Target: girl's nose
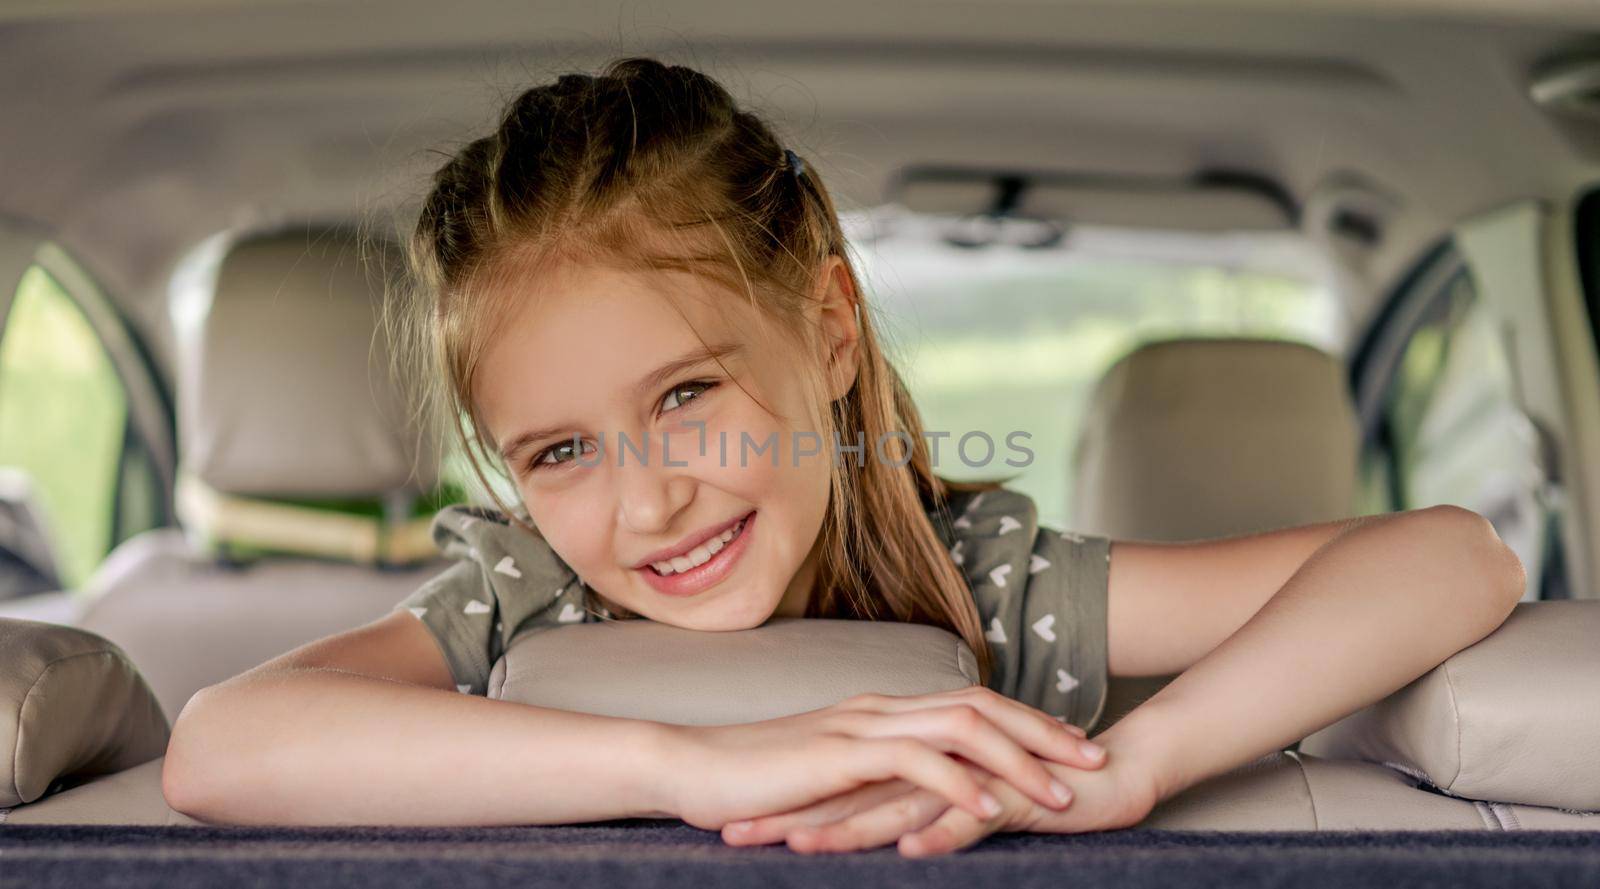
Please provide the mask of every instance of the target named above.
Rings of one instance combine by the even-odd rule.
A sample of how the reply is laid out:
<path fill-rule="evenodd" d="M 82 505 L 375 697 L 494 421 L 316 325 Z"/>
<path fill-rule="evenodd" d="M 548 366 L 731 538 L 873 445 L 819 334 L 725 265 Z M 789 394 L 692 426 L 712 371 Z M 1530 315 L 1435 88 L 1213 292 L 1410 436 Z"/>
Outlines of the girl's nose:
<path fill-rule="evenodd" d="M 630 451 L 615 469 L 618 481 L 618 522 L 630 531 L 640 534 L 659 534 L 671 527 L 675 517 L 692 500 L 695 486 L 694 480 L 671 467 L 662 465 L 658 451 L 650 454 L 649 465 L 645 465 Z"/>

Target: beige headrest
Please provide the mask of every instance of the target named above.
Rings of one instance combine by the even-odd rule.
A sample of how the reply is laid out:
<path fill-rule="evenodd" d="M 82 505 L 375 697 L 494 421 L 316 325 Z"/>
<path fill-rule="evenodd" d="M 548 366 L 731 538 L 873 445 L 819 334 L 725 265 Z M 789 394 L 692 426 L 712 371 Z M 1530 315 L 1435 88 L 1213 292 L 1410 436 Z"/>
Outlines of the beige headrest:
<path fill-rule="evenodd" d="M 926 694 L 978 685 L 977 659 L 957 636 L 937 627 L 899 622 L 774 617 L 760 627 L 730 632 L 702 632 L 642 619 L 543 627 L 518 634 L 491 671 L 487 696 L 541 707 L 686 725 L 735 724 L 776 718 L 829 706 L 857 694 L 871 692 L 894 695 Z"/>
<path fill-rule="evenodd" d="M 0 617 L 0 807 L 17 806 L 43 797 L 60 779 L 117 772 L 163 755 L 169 736 L 168 722 L 154 694 L 122 649 L 101 636 L 75 627 Z"/>
<path fill-rule="evenodd" d="M 179 329 L 178 415 L 181 457 L 185 471 L 219 493 L 248 496 L 323 498 L 376 496 L 403 490 L 431 490 L 437 459 L 417 450 L 428 445 L 409 422 L 399 385 L 390 372 L 387 340 L 378 330 L 387 277 L 403 273 L 403 262 L 393 244 L 342 228 L 300 227 L 281 232 L 249 236 L 235 243 L 222 259 L 204 320 Z"/>
<path fill-rule="evenodd" d="M 1521 602 L 1500 628 L 1393 694 L 1302 740 L 1300 751 L 1325 758 L 1355 758 L 1384 763 L 1413 774 L 1451 795 L 1480 800 L 1600 812 L 1600 643 L 1600 601 Z"/>
<path fill-rule="evenodd" d="M 1119 360 L 1095 388 L 1074 456 L 1073 524 L 1083 530 L 1116 538 L 1175 541 L 1248 533 L 1350 516 L 1356 483 L 1358 428 L 1339 360 L 1306 344 L 1258 339 L 1185 339 L 1147 343 Z"/>

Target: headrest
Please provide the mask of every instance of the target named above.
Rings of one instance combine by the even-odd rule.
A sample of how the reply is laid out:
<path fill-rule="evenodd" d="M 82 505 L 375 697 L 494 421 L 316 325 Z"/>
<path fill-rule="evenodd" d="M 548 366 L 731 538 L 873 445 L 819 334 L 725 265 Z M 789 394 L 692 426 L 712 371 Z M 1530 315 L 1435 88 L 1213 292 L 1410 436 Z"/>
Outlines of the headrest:
<path fill-rule="evenodd" d="M 959 637 L 934 626 L 898 622 L 803 618 L 773 618 L 756 628 L 727 632 L 695 631 L 644 619 L 581 623 L 523 631 L 513 638 L 490 674 L 488 696 L 536 706 L 685 725 L 735 724 L 778 718 L 832 705 L 860 693 L 912 695 L 954 690 L 979 684 L 976 657 Z"/>
<path fill-rule="evenodd" d="M 0 617 L 0 757 L 0 809 L 32 802 L 47 794 L 61 779 L 117 772 L 163 755 L 169 738 L 168 722 L 153 692 L 121 649 L 101 636 L 75 627 Z"/>
<path fill-rule="evenodd" d="M 1600 697 L 1595 690 L 1600 676 L 1600 601 L 1521 602 L 1498 629 L 1391 695 L 1303 739 L 1300 751 L 1325 758 L 1363 759 L 1396 767 L 1451 795 L 1492 802 L 1515 803 L 1600 812 Z"/>
<path fill-rule="evenodd" d="M 1358 455 L 1357 423 L 1339 360 L 1308 345 L 1274 340 L 1221 338 L 1168 340 L 1144 344 L 1114 364 L 1095 387 L 1074 455 L 1073 522 L 1084 530 L 1116 538 L 1174 541 L 1241 534 L 1346 517 L 1352 513 Z"/>
<path fill-rule="evenodd" d="M 410 423 L 401 390 L 390 370 L 387 338 L 380 333 L 380 311 L 388 286 L 404 269 L 398 248 L 390 242 L 338 227 L 304 227 L 244 237 L 229 248 L 218 265 L 208 307 L 178 329 L 178 415 L 181 459 L 186 472 L 211 489 L 229 495 L 273 497 L 374 497 L 401 491 L 427 491 L 434 487 L 437 457 L 418 451 L 429 443 Z"/>

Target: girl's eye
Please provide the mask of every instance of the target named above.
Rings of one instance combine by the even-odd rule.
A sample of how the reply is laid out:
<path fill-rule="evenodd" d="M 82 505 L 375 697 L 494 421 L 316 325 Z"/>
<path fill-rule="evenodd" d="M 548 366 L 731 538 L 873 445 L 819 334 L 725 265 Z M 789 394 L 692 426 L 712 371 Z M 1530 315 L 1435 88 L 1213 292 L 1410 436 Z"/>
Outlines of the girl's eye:
<path fill-rule="evenodd" d="M 570 439 L 545 449 L 534 455 L 526 468 L 530 471 L 556 466 L 575 459 L 573 441 Z M 580 443 L 584 449 L 584 453 L 592 453 L 594 449 L 591 443 L 586 440 Z"/>
<path fill-rule="evenodd" d="M 577 459 L 572 439 L 568 439 L 534 454 L 526 468 L 529 472 L 552 468 Z M 684 403 L 693 400 L 718 385 L 716 381 L 699 380 L 682 383 L 672 388 L 661 402 L 663 412 L 677 409 Z M 582 441 L 583 453 L 592 454 L 596 450 L 590 441 Z"/>
<path fill-rule="evenodd" d="M 717 382 L 701 380 L 683 383 L 674 387 L 662 400 L 663 412 L 676 409 L 684 403 L 698 397 L 703 393 L 715 387 Z M 680 393 L 692 393 L 685 397 L 680 397 Z"/>

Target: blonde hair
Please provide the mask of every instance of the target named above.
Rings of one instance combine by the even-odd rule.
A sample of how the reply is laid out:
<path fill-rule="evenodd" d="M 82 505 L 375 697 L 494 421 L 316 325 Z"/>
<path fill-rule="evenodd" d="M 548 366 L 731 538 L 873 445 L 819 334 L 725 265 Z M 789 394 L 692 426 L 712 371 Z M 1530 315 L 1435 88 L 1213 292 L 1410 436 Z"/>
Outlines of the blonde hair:
<path fill-rule="evenodd" d="M 812 164 L 793 171 L 772 128 L 704 73 L 646 57 L 614 60 L 597 76 L 574 72 L 521 92 L 507 105 L 493 133 L 465 144 L 436 172 L 406 249 L 416 294 L 406 313 L 411 365 L 419 370 L 421 415 L 438 418 L 492 499 L 517 525 L 536 535 L 538 530 L 494 494 L 483 463 L 511 477 L 484 429 L 473 395 L 480 361 L 516 289 L 492 284 L 568 261 L 606 262 L 636 269 L 693 271 L 747 296 L 764 322 L 774 322 L 812 355 L 820 354 L 822 332 L 804 321 L 827 258 L 842 256 L 857 298 L 864 298 L 833 202 Z M 991 676 L 992 659 L 970 590 L 925 513 L 929 507 L 942 509 L 949 492 L 989 490 L 1000 482 L 954 482 L 933 474 L 920 416 L 899 376 L 884 355 L 870 313 L 858 303 L 859 364 L 852 388 L 829 406 L 820 365 L 805 369 L 821 442 L 866 443 L 865 461 L 834 460 L 815 592 L 805 616 L 903 621 L 939 626 L 961 636 L 977 655 L 982 682 Z M 895 439 L 908 448 L 891 461 L 877 458 L 873 444 Z M 664 240 L 689 248 L 667 253 L 654 247 Z"/>

